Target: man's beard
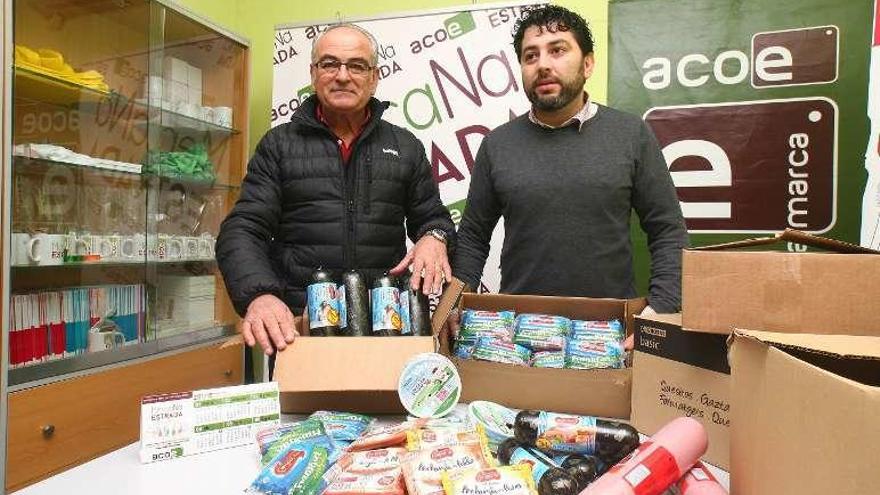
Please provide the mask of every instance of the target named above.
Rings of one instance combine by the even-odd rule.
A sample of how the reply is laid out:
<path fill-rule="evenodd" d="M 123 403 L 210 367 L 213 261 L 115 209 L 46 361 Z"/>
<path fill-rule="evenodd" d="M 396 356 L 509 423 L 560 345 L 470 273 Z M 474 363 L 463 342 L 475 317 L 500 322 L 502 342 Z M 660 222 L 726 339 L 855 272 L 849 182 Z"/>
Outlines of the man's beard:
<path fill-rule="evenodd" d="M 539 96 L 536 91 L 534 86 L 526 91 L 527 97 L 534 107 L 542 111 L 553 111 L 558 110 L 566 106 L 574 99 L 578 97 L 582 94 L 586 78 L 581 76 L 577 80 L 567 84 L 560 80 L 558 82 L 561 86 L 560 92 L 554 96 Z"/>

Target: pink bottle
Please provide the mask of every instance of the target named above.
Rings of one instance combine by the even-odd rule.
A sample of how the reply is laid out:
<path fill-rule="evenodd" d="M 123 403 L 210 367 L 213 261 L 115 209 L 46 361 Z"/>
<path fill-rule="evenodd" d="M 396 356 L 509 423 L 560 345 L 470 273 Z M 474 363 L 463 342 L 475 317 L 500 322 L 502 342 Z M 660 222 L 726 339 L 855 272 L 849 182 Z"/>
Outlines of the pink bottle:
<path fill-rule="evenodd" d="M 685 475 L 677 484 L 680 495 L 728 495 L 728 493 L 717 481 L 712 475 L 708 468 L 700 462 L 697 462 L 695 466 L 689 471 Z"/>
<path fill-rule="evenodd" d="M 704 426 L 692 418 L 680 417 L 670 422 L 632 453 L 587 487 L 579 495 L 660 495 L 668 488 L 677 482 L 699 459 L 706 452 L 708 441 Z"/>

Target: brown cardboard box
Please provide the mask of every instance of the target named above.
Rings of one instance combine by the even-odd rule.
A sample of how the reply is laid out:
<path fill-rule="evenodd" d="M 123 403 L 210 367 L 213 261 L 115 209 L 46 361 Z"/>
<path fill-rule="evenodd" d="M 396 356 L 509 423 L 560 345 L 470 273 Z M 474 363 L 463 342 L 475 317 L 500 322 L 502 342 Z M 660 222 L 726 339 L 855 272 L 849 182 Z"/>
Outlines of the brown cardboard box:
<path fill-rule="evenodd" d="M 632 407 L 631 424 L 644 434 L 652 435 L 669 421 L 681 416 L 690 416 L 702 423 L 709 437 L 709 448 L 703 459 L 724 469 L 729 469 L 729 441 L 731 408 L 729 367 L 727 360 L 727 336 L 683 331 L 681 327 L 681 314 L 635 317 L 635 343 L 633 361 Z"/>
<path fill-rule="evenodd" d="M 689 249 L 683 252 L 682 297 L 683 328 L 690 330 L 727 334 L 734 328 L 759 328 L 770 331 L 823 334 L 880 335 L 880 319 L 876 314 L 875 306 L 880 287 L 880 252 L 850 244 L 814 236 L 799 231 L 788 230 L 774 237 Z M 796 253 L 773 251 L 743 251 L 742 248 L 754 248 L 787 242 L 811 246 L 831 251 L 823 253 L 810 252 Z"/>
<path fill-rule="evenodd" d="M 339 410 L 366 413 L 406 413 L 397 394 L 398 379 L 405 364 L 415 354 L 435 351 L 435 339 L 431 337 L 309 337 L 303 329 L 307 327 L 307 321 L 297 318 L 301 336 L 288 348 L 278 353 L 275 365 L 274 378 L 279 384 L 281 395 L 281 408 L 283 413 L 310 413 L 320 409 Z"/>
<path fill-rule="evenodd" d="M 876 449 L 880 442 L 880 338 L 776 333 L 736 330 L 731 340 L 730 353 L 733 411 L 731 438 L 731 494 L 736 495 L 820 494 L 875 495 L 880 492 L 880 477 Z"/>
<path fill-rule="evenodd" d="M 488 400 L 517 409 L 536 409 L 624 419 L 629 418 L 630 409 L 632 369 L 584 370 L 535 368 L 474 360 L 465 360 L 454 357 L 448 335 L 440 332 L 453 307 L 488 310 L 513 310 L 519 313 L 544 313 L 579 319 L 619 319 L 626 322 L 628 334 L 632 326 L 632 314 L 641 311 L 645 305 L 644 299 L 628 300 L 462 293 L 464 285 L 460 280 L 453 280 L 444 293 L 432 320 L 433 332 L 439 336 L 440 352 L 451 358 L 459 371 L 462 382 L 462 401 Z"/>

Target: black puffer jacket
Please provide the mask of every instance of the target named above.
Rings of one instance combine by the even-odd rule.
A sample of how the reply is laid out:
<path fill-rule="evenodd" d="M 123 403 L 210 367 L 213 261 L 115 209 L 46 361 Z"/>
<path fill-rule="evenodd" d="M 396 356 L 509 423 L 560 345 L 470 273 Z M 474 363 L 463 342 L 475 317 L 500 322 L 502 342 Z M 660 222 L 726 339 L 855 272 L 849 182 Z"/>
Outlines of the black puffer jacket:
<path fill-rule="evenodd" d="M 262 294 L 275 294 L 297 311 L 305 306 L 305 287 L 313 270 L 320 266 L 340 274 L 344 269 L 356 268 L 363 272 L 368 282 L 398 263 L 406 253 L 405 235 L 415 242 L 428 230 L 438 228 L 446 231 L 450 241 L 454 243 L 454 227 L 448 211 L 443 205 L 421 142 L 410 132 L 380 119 L 388 104 L 370 100 L 371 118 L 357 141 L 349 163 L 343 164 L 336 138 L 315 116 L 317 100 L 314 96 L 304 101 L 289 123 L 274 128 L 263 137 L 249 163 L 239 199 L 221 226 L 216 247 L 216 255 L 228 292 L 237 312 L 244 315 L 251 300 Z"/>

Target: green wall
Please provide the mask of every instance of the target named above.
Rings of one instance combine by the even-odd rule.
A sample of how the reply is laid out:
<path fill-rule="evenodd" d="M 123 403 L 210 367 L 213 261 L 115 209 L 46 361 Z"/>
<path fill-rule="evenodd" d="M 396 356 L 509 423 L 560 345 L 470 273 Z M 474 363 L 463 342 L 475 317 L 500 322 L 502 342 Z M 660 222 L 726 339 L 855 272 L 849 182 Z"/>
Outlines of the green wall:
<path fill-rule="evenodd" d="M 177 0 L 180 4 L 224 27 L 249 39 L 251 43 L 251 63 L 252 67 L 250 121 L 250 150 L 254 149 L 259 139 L 269 129 L 269 113 L 271 105 L 272 79 L 273 30 L 275 25 L 332 20 L 340 16 L 345 20 L 353 20 L 362 17 L 410 11 L 426 10 L 474 4 L 502 4 L 511 2 L 483 1 L 476 0 L 470 3 L 462 0 L 378 0 L 369 3 L 351 0 L 326 0 L 319 2 L 287 2 L 276 0 Z M 596 0 L 580 1 L 567 0 L 554 2 L 578 12 L 590 22 L 596 41 L 597 68 L 587 87 L 592 97 L 603 103 L 607 101 L 607 33 L 608 5 L 607 0 Z"/>

